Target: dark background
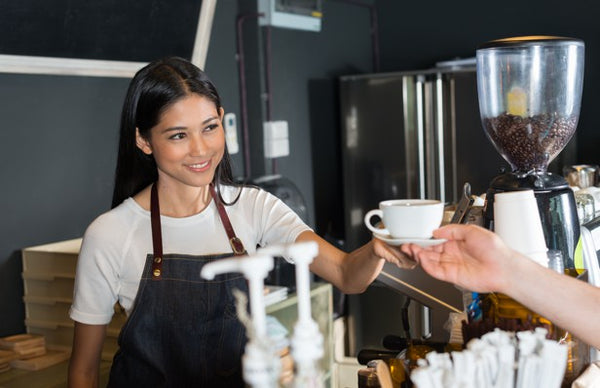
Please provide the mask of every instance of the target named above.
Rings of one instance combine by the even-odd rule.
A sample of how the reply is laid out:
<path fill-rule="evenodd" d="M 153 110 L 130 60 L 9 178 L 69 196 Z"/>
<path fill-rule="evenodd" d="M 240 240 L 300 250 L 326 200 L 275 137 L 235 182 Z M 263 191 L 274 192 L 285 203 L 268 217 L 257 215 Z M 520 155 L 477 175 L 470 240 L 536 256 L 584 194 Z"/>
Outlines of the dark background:
<path fill-rule="evenodd" d="M 104 78 L 65 76 L 0 74 L 0 293 L 0 337 L 24 331 L 24 317 L 21 254 L 21 248 L 83 236 L 87 224 L 110 207 L 120 108 L 128 82 L 125 78 Z M 331 227 L 341 202 L 329 202 L 339 193 L 338 134 L 336 79 L 341 75 L 373 72 L 369 9 L 343 0 L 324 0 L 322 30 L 317 32 L 273 28 L 271 36 L 272 74 L 272 119 L 289 121 L 291 155 L 277 160 L 275 172 L 284 175 L 298 186 L 308 205 L 310 223 L 321 234 L 343 239 Z M 375 6 L 379 22 L 380 72 L 429 68 L 439 61 L 474 56 L 477 45 L 488 40 L 519 35 L 560 35 L 583 39 L 587 47 L 583 100 L 576 147 L 579 163 L 600 163 L 597 147 L 600 143 L 595 114 L 599 93 L 600 24 L 596 21 L 600 5 L 590 1 L 508 0 L 502 3 L 423 1 L 365 0 L 364 4 Z M 29 0 L 16 2 L 0 1 L 0 54 L 45 55 L 84 58 L 144 61 L 167 55 L 191 56 L 200 1 L 174 2 L 151 0 L 130 2 L 104 1 Z M 241 14 L 256 12 L 255 0 L 218 0 L 205 69 L 219 88 L 227 112 L 235 112 L 241 129 L 239 81 L 236 57 L 236 17 Z M 264 70 L 265 30 L 257 28 L 256 18 L 249 17 L 243 25 L 248 98 L 252 177 L 273 173 L 273 165 L 262 157 L 262 121 L 265 116 Z M 235 175 L 244 177 L 243 155 L 239 153 L 233 156 Z"/>
<path fill-rule="evenodd" d="M 21 0 L 17 1 L 3 1 L 0 5 L 0 35 L 2 39 L 0 46 L 0 53 L 15 55 L 29 55 L 53 57 L 72 57 L 92 59 L 146 62 L 153 60 L 160 53 L 178 53 L 183 56 L 191 57 L 201 1 L 191 1 L 173 2 L 168 0 L 134 1 L 108 0 L 82 0 L 78 1 L 66 0 Z"/>

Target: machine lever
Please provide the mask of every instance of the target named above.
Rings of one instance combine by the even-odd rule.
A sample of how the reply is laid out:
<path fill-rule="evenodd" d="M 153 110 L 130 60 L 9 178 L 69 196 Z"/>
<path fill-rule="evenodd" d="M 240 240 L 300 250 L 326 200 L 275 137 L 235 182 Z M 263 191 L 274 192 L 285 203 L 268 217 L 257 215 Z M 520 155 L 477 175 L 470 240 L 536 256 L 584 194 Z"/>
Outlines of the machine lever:
<path fill-rule="evenodd" d="M 455 223 L 459 224 L 464 223 L 467 219 L 466 215 L 467 215 L 469 209 L 472 205 L 474 201 L 471 195 L 471 188 L 470 183 L 466 182 L 463 187 L 463 194 L 458 204 L 450 223 L 454 224 Z"/>

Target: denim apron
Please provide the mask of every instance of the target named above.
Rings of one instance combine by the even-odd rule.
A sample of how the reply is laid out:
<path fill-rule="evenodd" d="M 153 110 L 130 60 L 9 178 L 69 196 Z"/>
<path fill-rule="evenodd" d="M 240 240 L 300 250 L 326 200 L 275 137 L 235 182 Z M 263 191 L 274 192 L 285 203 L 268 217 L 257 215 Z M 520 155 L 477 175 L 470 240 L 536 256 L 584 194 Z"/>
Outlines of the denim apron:
<path fill-rule="evenodd" d="M 247 281 L 238 273 L 223 274 L 210 281 L 200 278 L 202 265 L 222 258 L 246 254 L 243 245 L 235 235 L 223 205 L 210 184 L 210 191 L 234 252 L 213 255 L 195 256 L 179 254 L 162 255 L 162 239 L 157 189 L 154 183 L 151 193 L 151 216 L 154 253 L 147 256 L 134 307 L 118 338 L 119 348 L 114 357 L 109 379 L 108 387 L 243 387 L 241 360 L 246 341 L 245 329 L 238 319 L 232 289 L 237 288 L 247 293 Z"/>

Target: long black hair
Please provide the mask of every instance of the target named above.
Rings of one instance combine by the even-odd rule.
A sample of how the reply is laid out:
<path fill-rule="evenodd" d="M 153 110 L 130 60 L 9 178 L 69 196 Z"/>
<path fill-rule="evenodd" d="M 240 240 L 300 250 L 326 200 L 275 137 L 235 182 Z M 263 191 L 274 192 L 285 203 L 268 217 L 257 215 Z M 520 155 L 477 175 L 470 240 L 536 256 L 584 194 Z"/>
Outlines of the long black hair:
<path fill-rule="evenodd" d="M 129 86 L 122 109 L 120 128 L 119 146 L 112 203 L 112 208 L 118 206 L 123 200 L 134 195 L 158 179 L 157 167 L 153 156 L 144 154 L 136 145 L 136 127 L 142 137 L 149 139 L 149 130 L 158 123 L 163 112 L 178 101 L 192 94 L 196 94 L 210 99 L 215 105 L 218 112 L 222 106 L 219 95 L 214 85 L 205 73 L 187 60 L 179 57 L 168 57 L 150 63 L 136 73 Z M 222 184 L 234 184 L 229 153 L 226 146 L 223 157 L 216 169 L 213 181 L 217 189 Z"/>

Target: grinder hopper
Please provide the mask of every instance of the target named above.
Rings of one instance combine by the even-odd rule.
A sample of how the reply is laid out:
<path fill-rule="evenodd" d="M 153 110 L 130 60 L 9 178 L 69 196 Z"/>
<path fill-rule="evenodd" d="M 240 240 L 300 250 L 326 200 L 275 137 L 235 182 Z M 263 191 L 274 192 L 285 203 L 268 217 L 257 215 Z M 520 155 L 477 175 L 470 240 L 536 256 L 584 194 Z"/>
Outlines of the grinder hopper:
<path fill-rule="evenodd" d="M 500 154 L 509 162 L 512 171 L 500 175 L 493 179 L 488 190 L 485 214 L 486 227 L 493 229 L 493 195 L 500 192 L 533 189 L 535 194 L 548 248 L 561 250 L 566 261 L 565 268 L 572 268 L 575 247 L 579 238 L 579 227 L 574 196 L 563 177 L 547 171 L 548 165 L 563 149 L 574 134 L 578 122 L 583 84 L 584 44 L 581 40 L 568 38 L 545 36 L 528 36 L 486 42 L 477 49 L 477 80 L 481 120 L 486 134 Z"/>
<path fill-rule="evenodd" d="M 582 41 L 567 38 L 534 36 L 507 39 L 490 42 L 481 46 L 477 51 L 477 69 L 480 112 L 484 129 L 487 135 L 501 155 L 508 161 L 514 171 L 523 174 L 534 172 L 545 172 L 549 164 L 567 144 L 576 130 L 579 115 L 583 83 L 584 45 Z"/>

